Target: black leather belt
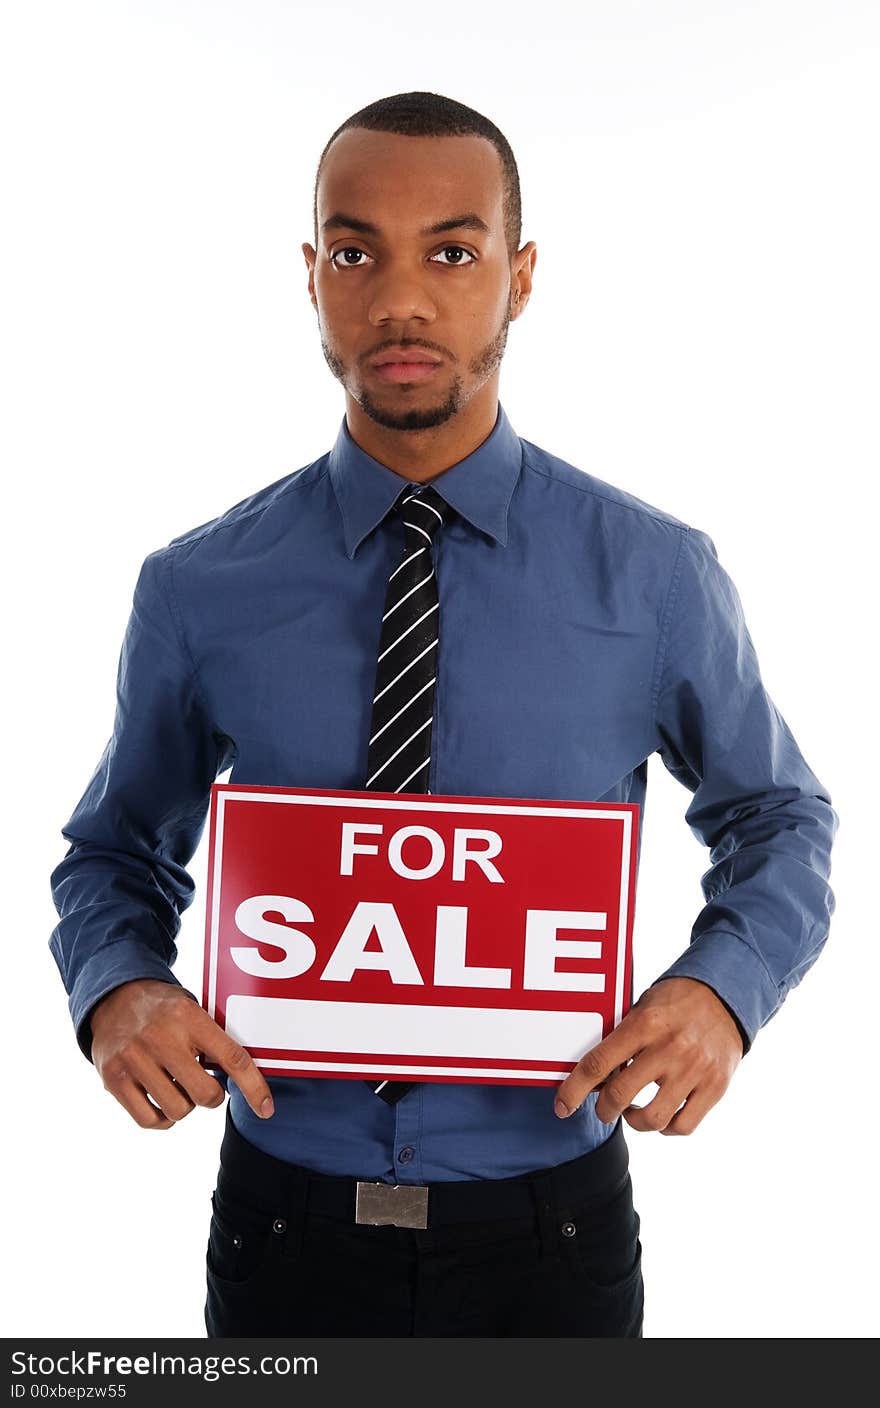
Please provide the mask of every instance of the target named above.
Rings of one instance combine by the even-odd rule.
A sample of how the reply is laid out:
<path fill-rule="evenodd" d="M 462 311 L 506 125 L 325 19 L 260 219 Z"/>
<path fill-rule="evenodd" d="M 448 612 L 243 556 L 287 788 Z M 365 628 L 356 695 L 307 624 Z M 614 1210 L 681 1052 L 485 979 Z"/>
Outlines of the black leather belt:
<path fill-rule="evenodd" d="M 306 1204 L 309 1213 L 346 1221 L 420 1228 L 456 1223 L 533 1217 L 538 1197 L 544 1198 L 551 1186 L 557 1202 L 585 1204 L 606 1200 L 620 1187 L 628 1172 L 629 1156 L 620 1119 L 606 1141 L 593 1151 L 552 1168 L 536 1170 L 513 1178 L 438 1182 L 428 1185 L 397 1185 L 322 1174 L 274 1157 L 247 1141 L 233 1124 L 229 1104 L 220 1155 L 221 1171 L 218 1186 L 222 1190 L 224 1182 L 252 1206 L 272 1215 L 294 1195 Z"/>

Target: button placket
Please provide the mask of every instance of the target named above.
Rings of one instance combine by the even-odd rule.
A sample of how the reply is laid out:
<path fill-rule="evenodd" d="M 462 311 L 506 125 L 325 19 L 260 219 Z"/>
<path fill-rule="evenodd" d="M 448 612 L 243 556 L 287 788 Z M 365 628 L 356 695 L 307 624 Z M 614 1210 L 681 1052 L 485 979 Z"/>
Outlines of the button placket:
<path fill-rule="evenodd" d="M 420 1141 L 422 1106 L 424 1085 L 416 1084 L 404 1100 L 398 1102 L 395 1108 L 394 1170 L 397 1181 L 401 1183 L 422 1184 Z"/>

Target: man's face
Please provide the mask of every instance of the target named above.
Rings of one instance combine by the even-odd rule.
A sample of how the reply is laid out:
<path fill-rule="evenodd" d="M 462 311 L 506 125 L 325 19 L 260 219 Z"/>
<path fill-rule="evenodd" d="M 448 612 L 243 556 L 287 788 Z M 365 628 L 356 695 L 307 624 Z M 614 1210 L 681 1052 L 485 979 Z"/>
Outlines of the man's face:
<path fill-rule="evenodd" d="M 325 158 L 317 195 L 318 247 L 302 246 L 309 269 L 309 292 L 318 315 L 322 346 L 329 368 L 365 413 L 379 425 L 402 431 L 427 429 L 450 420 L 499 369 L 511 316 L 512 264 L 504 238 L 502 167 L 494 145 L 480 137 L 413 137 L 349 128 L 336 139 Z M 431 365 L 378 367 L 375 360 L 403 350 L 410 356 L 423 352 Z M 525 306 L 522 297 L 514 306 L 514 316 Z"/>

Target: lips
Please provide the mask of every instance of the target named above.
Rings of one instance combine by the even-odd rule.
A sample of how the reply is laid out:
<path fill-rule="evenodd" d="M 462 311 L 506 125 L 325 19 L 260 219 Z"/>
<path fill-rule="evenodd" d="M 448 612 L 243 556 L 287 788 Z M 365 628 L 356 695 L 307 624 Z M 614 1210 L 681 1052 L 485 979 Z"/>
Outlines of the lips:
<path fill-rule="evenodd" d="M 387 349 L 376 356 L 372 361 L 374 367 L 390 364 L 437 364 L 441 360 L 437 356 L 423 349 L 399 346 Z"/>
<path fill-rule="evenodd" d="M 388 382 L 401 383 L 423 381 L 428 379 L 438 371 L 440 364 L 436 362 L 421 362 L 407 361 L 405 362 L 386 362 L 372 365 L 374 372 L 381 379 Z"/>

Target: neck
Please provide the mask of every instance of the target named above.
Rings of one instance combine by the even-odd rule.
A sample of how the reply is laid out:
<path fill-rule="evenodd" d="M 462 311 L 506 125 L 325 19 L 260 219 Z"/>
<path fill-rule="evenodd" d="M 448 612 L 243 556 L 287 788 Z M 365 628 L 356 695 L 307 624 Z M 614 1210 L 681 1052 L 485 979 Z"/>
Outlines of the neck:
<path fill-rule="evenodd" d="M 379 425 L 368 416 L 350 394 L 346 391 L 346 420 L 349 432 L 357 445 L 374 459 L 403 477 L 418 483 L 428 482 L 469 455 L 485 441 L 494 427 L 498 412 L 498 384 L 495 376 L 470 399 L 457 414 L 442 424 L 425 430 L 397 430 Z"/>

